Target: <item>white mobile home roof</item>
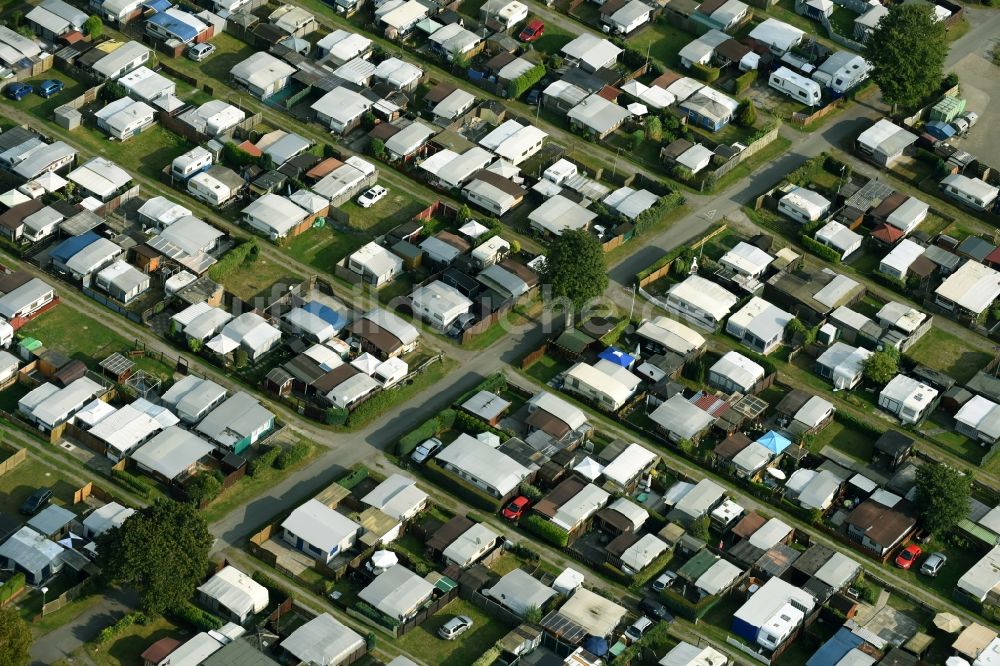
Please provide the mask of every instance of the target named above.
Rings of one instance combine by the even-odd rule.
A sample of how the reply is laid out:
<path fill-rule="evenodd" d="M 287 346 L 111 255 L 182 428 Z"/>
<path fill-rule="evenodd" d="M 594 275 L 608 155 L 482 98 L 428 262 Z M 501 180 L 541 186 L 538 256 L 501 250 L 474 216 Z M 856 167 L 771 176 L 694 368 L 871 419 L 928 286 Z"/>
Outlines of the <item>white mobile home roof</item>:
<path fill-rule="evenodd" d="M 265 51 L 256 51 L 243 61 L 233 66 L 230 72 L 232 77 L 251 86 L 266 89 L 275 82 L 290 76 L 296 71 L 294 67 Z"/>
<path fill-rule="evenodd" d="M 610 194 L 603 200 L 604 204 L 630 220 L 634 220 L 641 214 L 655 205 L 659 201 L 660 197 L 645 189 L 636 190 L 630 187 L 621 187 Z"/>
<path fill-rule="evenodd" d="M 975 599 L 983 601 L 991 590 L 1000 584 L 1000 545 L 993 548 L 961 576 L 957 584 L 958 588 L 965 592 Z"/>
<path fill-rule="evenodd" d="M 610 497 L 609 493 L 589 482 L 574 496 L 565 502 L 556 510 L 555 515 L 550 519 L 553 523 L 568 531 L 573 529 L 591 516 L 605 505 Z"/>
<path fill-rule="evenodd" d="M 455 118 L 472 104 L 475 100 L 475 96 L 464 90 L 460 89 L 456 89 L 439 103 L 434 106 L 432 110 L 435 116 L 441 117 L 450 120 Z"/>
<path fill-rule="evenodd" d="M 619 56 L 624 51 L 608 40 L 596 36 L 590 33 L 585 32 L 562 47 L 561 51 L 566 57 L 581 61 L 592 69 L 597 69 L 604 66 Z"/>
<path fill-rule="evenodd" d="M 142 57 L 144 53 L 148 54 L 150 51 L 146 46 L 134 41 L 129 41 L 116 49 L 96 62 L 92 67 L 94 71 L 106 77 L 111 77 L 124 67 Z"/>
<path fill-rule="evenodd" d="M 0 545 L 0 557 L 12 560 L 20 566 L 32 572 L 40 572 L 54 561 L 63 556 L 63 547 L 27 526 L 23 526 Z"/>
<path fill-rule="evenodd" d="M 929 205 L 915 197 L 909 197 L 886 218 L 886 223 L 901 230 L 908 232 L 915 225 L 924 219 L 929 211 Z"/>
<path fill-rule="evenodd" d="M 491 597 L 517 614 L 521 614 L 532 608 L 541 608 L 557 592 L 523 570 L 518 568 L 506 574 L 492 587 L 484 590 L 485 596 Z"/>
<path fill-rule="evenodd" d="M 989 202 L 997 198 L 1000 193 L 1000 188 L 992 185 L 978 178 L 970 177 L 960 174 L 953 174 L 948 176 L 941 181 L 941 185 L 949 185 L 960 191 L 983 201 Z"/>
<path fill-rule="evenodd" d="M 392 618 L 402 619 L 408 616 L 418 605 L 431 596 L 435 586 L 402 565 L 396 564 L 379 575 L 358 594 L 359 598 Z"/>
<path fill-rule="evenodd" d="M 619 406 L 627 402 L 633 393 L 627 386 L 615 378 L 588 364 L 579 362 L 566 371 L 566 379 L 572 378 L 583 385 L 606 394 Z"/>
<path fill-rule="evenodd" d="M 604 468 L 603 474 L 606 478 L 623 485 L 628 483 L 658 458 L 657 454 L 636 443 L 632 443 Z"/>
<path fill-rule="evenodd" d="M 103 157 L 95 157 L 68 174 L 67 178 L 89 192 L 101 197 L 106 197 L 128 184 L 131 180 L 131 176 L 123 169 L 115 163 Z"/>
<path fill-rule="evenodd" d="M 608 637 L 621 623 L 627 612 L 624 607 L 583 587 L 578 587 L 571 596 L 558 610 L 559 614 L 582 627 L 589 634 L 601 637 Z"/>
<path fill-rule="evenodd" d="M 522 125 L 514 120 L 508 120 L 496 128 L 479 141 L 480 145 L 492 151 L 501 157 L 517 163 L 523 160 L 523 155 L 528 149 L 544 140 L 549 135 L 542 130 L 532 125 Z"/>
<path fill-rule="evenodd" d="M 739 301 L 737 297 L 719 285 L 698 275 L 692 275 L 683 281 L 672 286 L 669 290 L 671 298 L 686 302 L 712 315 L 716 321 L 721 321 Z"/>
<path fill-rule="evenodd" d="M 146 66 L 142 66 L 119 78 L 118 82 L 131 94 L 143 100 L 149 101 L 166 94 L 173 94 L 176 90 L 176 84 L 171 80 L 153 71 Z"/>
<path fill-rule="evenodd" d="M 646 534 L 625 550 L 620 557 L 622 564 L 633 571 L 638 572 L 642 570 L 668 549 L 668 545 L 654 534 Z"/>
<path fill-rule="evenodd" d="M 636 334 L 659 343 L 668 349 L 682 355 L 685 355 L 704 346 L 706 342 L 704 337 L 692 329 L 677 321 L 664 316 L 658 316 L 656 319 L 642 323 L 638 329 Z"/>
<path fill-rule="evenodd" d="M 241 211 L 254 227 L 264 227 L 262 231 L 276 233 L 280 236 L 286 235 L 289 231 L 306 219 L 308 213 L 285 197 L 272 193 L 267 193 L 249 204 Z"/>
<path fill-rule="evenodd" d="M 944 282 L 937 288 L 935 293 L 940 297 L 956 303 L 959 307 L 974 313 L 980 313 L 992 304 L 1000 295 L 1000 272 L 972 260 L 965 262 L 959 269 L 946 278 Z"/>
<path fill-rule="evenodd" d="M 282 522 L 281 526 L 325 553 L 329 553 L 346 539 L 358 532 L 360 526 L 346 516 L 315 499 L 311 499 L 298 507 Z"/>
<path fill-rule="evenodd" d="M 818 219 L 825 211 L 829 210 L 831 203 L 825 198 L 819 194 L 813 191 L 803 187 L 798 187 L 782 197 L 781 201 L 798 209 L 806 213 L 810 219 Z"/>
<path fill-rule="evenodd" d="M 345 62 L 359 55 L 368 49 L 372 43 L 370 39 L 361 35 L 338 29 L 324 37 L 315 44 L 320 51 L 327 51 L 335 62 Z"/>
<path fill-rule="evenodd" d="M 671 650 L 658 662 L 659 666 L 714 666 L 728 664 L 728 658 L 711 646 L 698 646 L 682 641 Z"/>
<path fill-rule="evenodd" d="M 587 422 L 586 414 L 578 408 L 559 397 L 546 391 L 539 391 L 529 401 L 529 405 L 547 412 L 565 422 L 571 430 L 576 430 L 584 426 Z"/>
<path fill-rule="evenodd" d="M 327 613 L 322 613 L 298 628 L 279 645 L 301 662 L 323 666 L 332 666 L 344 663 L 350 655 L 364 647 L 365 641 L 361 636 L 335 619 Z"/>
<path fill-rule="evenodd" d="M 749 537 L 749 542 L 756 547 L 766 551 L 778 544 L 788 536 L 792 529 L 789 525 L 777 518 L 771 518 L 762 526 Z"/>
<path fill-rule="evenodd" d="M 419 332 L 413 325 L 394 314 L 380 308 L 376 308 L 366 313 L 363 318 L 369 320 L 390 333 L 400 340 L 403 345 L 407 345 L 416 341 L 419 337 Z"/>
<path fill-rule="evenodd" d="M 782 51 L 786 51 L 802 40 L 805 35 L 803 31 L 789 24 L 773 18 L 768 18 L 753 29 L 750 33 L 750 37 Z"/>
<path fill-rule="evenodd" d="M 268 605 L 269 595 L 267 589 L 255 581 L 247 574 L 230 565 L 225 567 L 200 586 L 198 590 L 216 601 L 239 617 L 262 612 Z"/>
<path fill-rule="evenodd" d="M 815 599 L 807 592 L 777 577 L 772 577 L 761 587 L 734 613 L 733 617 L 741 620 L 754 627 L 759 627 L 787 603 L 799 608 L 805 608 L 808 613 L 815 605 Z"/>
<path fill-rule="evenodd" d="M 691 489 L 675 504 L 674 508 L 693 518 L 697 518 L 707 513 L 725 494 L 723 488 L 709 479 L 703 479 Z"/>
<path fill-rule="evenodd" d="M 112 528 L 122 525 L 127 518 L 135 513 L 135 509 L 129 508 L 115 502 L 111 502 L 96 509 L 83 520 L 83 526 L 89 531 L 95 535 L 99 535 Z"/>
<path fill-rule="evenodd" d="M 858 143 L 873 151 L 878 150 L 890 157 L 901 153 L 903 149 L 917 141 L 918 137 L 914 134 L 896 125 L 884 117 L 858 136 Z"/>
<path fill-rule="evenodd" d="M 87 275 L 105 265 L 115 257 L 122 253 L 122 248 L 111 241 L 102 237 L 82 249 L 71 257 L 66 263 L 66 267 L 75 274 L 82 275 Z"/>
<path fill-rule="evenodd" d="M 19 407 L 24 406 L 29 407 L 31 415 L 42 424 L 52 427 L 63 420 L 69 413 L 78 409 L 96 395 L 102 391 L 102 387 L 92 380 L 86 377 L 80 377 L 63 388 L 58 388 L 51 384 L 44 384 L 28 393 L 19 403 Z"/>
<path fill-rule="evenodd" d="M 559 236 L 563 231 L 584 228 L 597 217 L 597 213 L 589 210 L 567 198 L 561 195 L 555 195 L 533 210 L 529 215 L 529 219 L 532 224 L 542 230 Z"/>
<path fill-rule="evenodd" d="M 443 558 L 462 564 L 467 563 L 480 552 L 482 544 L 494 543 L 500 535 L 483 523 L 476 523 L 453 541 L 442 553 Z"/>
<path fill-rule="evenodd" d="M 214 449 L 211 445 L 192 433 L 177 426 L 172 426 L 159 433 L 133 453 L 132 458 L 139 464 L 169 479 L 173 479 L 192 465 L 210 453 Z"/>
<path fill-rule="evenodd" d="M 241 391 L 234 394 L 210 412 L 198 425 L 196 430 L 207 438 L 229 448 L 239 441 L 266 426 L 275 417 L 256 398 L 245 392 Z"/>
<path fill-rule="evenodd" d="M 388 139 L 385 143 L 385 148 L 391 153 L 402 156 L 407 156 L 415 152 L 427 142 L 438 131 L 419 121 L 415 121 Z"/>
<path fill-rule="evenodd" d="M 721 264 L 729 266 L 743 273 L 751 275 L 758 275 L 766 269 L 774 259 L 771 255 L 757 247 L 741 241 L 724 255 L 720 260 Z"/>
<path fill-rule="evenodd" d="M 710 368 L 710 372 L 716 373 L 731 380 L 739 386 L 751 386 L 765 376 L 764 368 L 745 356 L 735 351 L 729 351 Z"/>
<path fill-rule="evenodd" d="M 597 94 L 592 94 L 570 110 L 567 115 L 570 120 L 574 120 L 601 135 L 605 134 L 613 130 L 632 115 L 627 109 L 611 102 Z"/>
<path fill-rule="evenodd" d="M 418 66 L 395 57 L 391 57 L 378 64 L 375 73 L 375 78 L 382 80 L 396 88 L 402 88 L 407 86 L 419 79 L 423 76 L 423 70 Z"/>
<path fill-rule="evenodd" d="M 415 507 L 423 506 L 429 495 L 418 488 L 414 480 L 399 474 L 392 474 L 361 499 L 362 503 L 379 509 L 384 513 L 397 520 L 411 513 Z"/>
<path fill-rule="evenodd" d="M 898 244 L 881 260 L 880 265 L 897 271 L 904 276 L 909 268 L 917 258 L 923 255 L 925 248 L 921 245 L 909 239 L 904 239 Z"/>
<path fill-rule="evenodd" d="M 654 422 L 682 439 L 692 439 L 711 425 L 715 419 L 712 415 L 691 403 L 680 394 L 676 394 L 658 406 L 649 416 Z"/>
<path fill-rule="evenodd" d="M 131 405 L 126 405 L 104 419 L 90 430 L 90 434 L 106 442 L 120 454 L 126 454 L 147 438 L 161 429 L 161 425 L 155 418 Z"/>
<path fill-rule="evenodd" d="M 54 292 L 52 287 L 39 278 L 32 278 L 29 282 L 0 297 L 0 316 L 10 319 L 19 314 L 25 308 L 46 295 Z"/>
<path fill-rule="evenodd" d="M 453 187 L 460 187 L 480 169 L 489 165 L 494 159 L 494 155 L 480 146 L 473 146 L 463 153 L 456 156 L 438 169 L 436 176 L 444 183 Z"/>
<path fill-rule="evenodd" d="M 741 569 L 723 558 L 717 561 L 695 581 L 695 586 L 708 595 L 714 595 L 726 589 L 743 573 Z"/>
<path fill-rule="evenodd" d="M 842 255 L 846 255 L 859 247 L 862 240 L 862 236 L 851 230 L 848 227 L 837 221 L 831 220 L 815 233 L 816 240 L 822 242 L 837 251 Z"/>
<path fill-rule="evenodd" d="M 509 456 L 481 442 L 475 438 L 463 433 L 451 444 L 442 450 L 436 457 L 439 462 L 449 464 L 494 487 L 501 495 L 505 495 L 515 489 L 521 481 L 530 474 L 529 470 Z"/>

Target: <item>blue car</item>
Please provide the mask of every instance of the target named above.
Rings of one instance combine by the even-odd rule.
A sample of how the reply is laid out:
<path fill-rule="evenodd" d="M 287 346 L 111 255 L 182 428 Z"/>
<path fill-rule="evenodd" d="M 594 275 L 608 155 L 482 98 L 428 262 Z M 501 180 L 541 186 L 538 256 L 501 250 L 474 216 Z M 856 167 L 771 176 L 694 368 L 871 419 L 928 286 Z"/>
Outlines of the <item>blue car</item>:
<path fill-rule="evenodd" d="M 38 94 L 44 98 L 48 98 L 63 91 L 66 85 L 60 80 L 45 80 L 40 83 L 38 90 Z"/>
<path fill-rule="evenodd" d="M 6 88 L 4 93 L 6 97 L 14 101 L 19 101 L 34 91 L 31 85 L 17 82 L 8 85 Z"/>

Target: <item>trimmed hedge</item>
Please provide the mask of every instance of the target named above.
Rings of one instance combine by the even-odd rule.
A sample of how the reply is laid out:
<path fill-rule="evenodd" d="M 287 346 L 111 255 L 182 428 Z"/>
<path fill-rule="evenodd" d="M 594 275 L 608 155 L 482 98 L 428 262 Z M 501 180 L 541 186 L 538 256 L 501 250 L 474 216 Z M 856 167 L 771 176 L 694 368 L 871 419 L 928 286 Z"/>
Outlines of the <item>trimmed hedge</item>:
<path fill-rule="evenodd" d="M 745 92 L 756 80 L 758 74 L 757 70 L 749 70 L 734 79 L 735 91 L 738 94 Z"/>
<path fill-rule="evenodd" d="M 691 602 L 671 588 L 666 588 L 661 593 L 661 598 L 663 602 L 673 613 L 690 621 L 694 622 L 701 618 L 719 602 L 722 597 L 714 596 L 705 597 L 697 603 Z"/>
<path fill-rule="evenodd" d="M 836 420 L 867 432 L 876 437 L 880 437 L 885 431 L 868 422 L 860 419 L 853 414 L 838 409 L 833 418 Z"/>
<path fill-rule="evenodd" d="M 273 597 L 283 600 L 293 598 L 292 594 L 287 587 L 277 582 L 269 576 L 259 571 L 254 571 L 251 576 L 252 580 L 267 588 Z"/>
<path fill-rule="evenodd" d="M 172 610 L 171 613 L 175 618 L 190 626 L 198 631 L 209 631 L 218 629 L 223 626 L 223 621 L 215 615 L 204 610 L 189 602 Z"/>
<path fill-rule="evenodd" d="M 118 637 L 127 629 L 136 624 L 145 624 L 147 620 L 146 615 L 140 611 L 136 611 L 123 616 L 113 624 L 101 630 L 98 637 L 98 643 L 105 644 Z"/>
<path fill-rule="evenodd" d="M 437 435 L 440 429 L 440 424 L 438 416 L 426 421 L 415 429 L 400 438 L 395 448 L 398 456 L 403 457 L 409 455 L 419 444 L 428 439 Z"/>
<path fill-rule="evenodd" d="M 260 473 L 269 469 L 273 466 L 276 459 L 282 451 L 280 446 L 273 445 L 268 447 L 254 459 L 249 463 L 248 472 L 251 477 L 255 477 Z"/>
<path fill-rule="evenodd" d="M 496 393 L 504 391 L 508 388 L 507 377 L 501 372 L 497 372 L 486 379 L 474 388 L 464 394 L 452 404 L 461 405 L 480 391 L 484 391 Z"/>
<path fill-rule="evenodd" d="M 510 437 L 510 434 L 498 428 L 491 426 L 485 421 L 466 412 L 456 412 L 453 425 L 453 428 L 474 436 L 484 432 L 490 432 L 505 440 Z"/>
<path fill-rule="evenodd" d="M 546 67 L 542 64 L 537 64 L 519 76 L 508 83 L 507 94 L 508 98 L 514 99 L 518 98 L 542 80 L 546 73 Z"/>
<path fill-rule="evenodd" d="M 707 83 L 711 83 L 717 80 L 720 75 L 720 69 L 715 67 L 707 66 L 697 62 L 692 64 L 691 70 L 696 78 Z"/>
<path fill-rule="evenodd" d="M 825 260 L 838 265 L 841 261 L 840 253 L 835 250 L 804 234 L 800 235 L 800 242 L 807 250 Z"/>
<path fill-rule="evenodd" d="M 668 549 L 641 571 L 631 577 L 629 588 L 637 592 L 641 590 L 648 582 L 664 570 L 671 560 L 673 556 L 673 551 Z"/>
<path fill-rule="evenodd" d="M 282 449 L 274 462 L 274 467 L 279 470 L 285 470 L 304 460 L 311 453 L 312 445 L 307 441 L 301 440 L 293 446 Z"/>
<path fill-rule="evenodd" d="M 365 466 L 362 465 L 354 469 L 337 481 L 337 483 L 348 490 L 352 490 L 369 475 L 369 469 Z"/>
<path fill-rule="evenodd" d="M 439 466 L 433 458 L 425 463 L 424 468 L 425 475 L 433 482 L 476 507 L 494 513 L 499 511 L 503 503 L 501 499 L 492 496 Z"/>
<path fill-rule="evenodd" d="M 259 246 L 256 238 L 252 238 L 229 250 L 216 264 L 209 269 L 209 277 L 216 282 L 220 282 L 231 273 L 255 262 L 259 254 Z"/>
<path fill-rule="evenodd" d="M 152 487 L 144 480 L 123 470 L 112 469 L 112 478 L 123 484 L 139 495 L 144 498 L 148 498 L 152 491 Z"/>
<path fill-rule="evenodd" d="M 23 573 L 17 572 L 11 578 L 0 586 L 0 605 L 5 603 L 19 592 L 25 587 L 26 579 Z"/>
<path fill-rule="evenodd" d="M 559 548 L 565 548 L 568 544 L 569 535 L 567 531 L 561 528 L 550 521 L 535 514 L 532 514 L 525 517 L 520 520 L 520 526 L 529 532 L 536 535 L 549 544 Z"/>

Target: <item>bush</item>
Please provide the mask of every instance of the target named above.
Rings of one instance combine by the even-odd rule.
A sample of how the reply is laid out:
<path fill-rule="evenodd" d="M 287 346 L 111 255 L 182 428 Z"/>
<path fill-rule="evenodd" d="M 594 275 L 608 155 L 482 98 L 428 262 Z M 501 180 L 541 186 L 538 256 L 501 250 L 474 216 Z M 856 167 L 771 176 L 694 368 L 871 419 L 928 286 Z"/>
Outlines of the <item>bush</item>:
<path fill-rule="evenodd" d="M 345 409 L 336 407 L 332 407 L 325 410 L 323 414 L 323 420 L 326 425 L 344 425 L 347 421 L 349 417 L 349 411 Z"/>
<path fill-rule="evenodd" d="M 756 81 L 758 73 L 757 70 L 751 70 L 742 74 L 734 79 L 735 91 L 738 95 L 744 92 Z"/>
<path fill-rule="evenodd" d="M 5 603 L 19 592 L 25 587 L 26 579 L 23 573 L 17 572 L 11 578 L 0 586 L 0 606 Z"/>
<path fill-rule="evenodd" d="M 185 487 L 185 493 L 189 501 L 198 506 L 202 506 L 215 499 L 222 491 L 222 483 L 215 473 L 207 472 L 203 472 L 196 475 L 189 480 Z"/>
<path fill-rule="evenodd" d="M 216 282 L 222 282 L 224 278 L 243 267 L 252 265 L 257 259 L 259 255 L 259 246 L 256 238 L 251 238 L 230 250 L 209 269 L 209 277 Z"/>
<path fill-rule="evenodd" d="M 112 469 L 112 476 L 113 478 L 124 485 L 137 494 L 144 498 L 148 498 L 152 492 L 152 488 L 146 481 L 123 470 Z"/>
<path fill-rule="evenodd" d="M 248 472 L 251 477 L 254 477 L 266 470 L 271 468 L 281 451 L 280 446 L 268 446 L 268 447 L 249 463 Z"/>
<path fill-rule="evenodd" d="M 223 626 L 222 620 L 214 615 L 188 602 L 177 608 L 173 609 L 170 613 L 173 617 L 188 625 L 199 632 L 216 630 Z"/>
<path fill-rule="evenodd" d="M 251 576 L 253 580 L 269 590 L 272 600 L 279 599 L 282 601 L 293 597 L 289 589 L 266 574 L 259 571 L 254 571 Z"/>
<path fill-rule="evenodd" d="M 113 624 L 101 630 L 98 637 L 98 643 L 105 644 L 121 635 L 127 629 L 136 624 L 146 624 L 147 618 L 145 614 L 137 611 L 125 615 L 120 618 Z"/>
<path fill-rule="evenodd" d="M 513 80 L 509 81 L 507 92 L 507 97 L 511 99 L 516 99 L 536 85 L 546 75 L 546 70 L 544 64 L 537 64 Z"/>
<path fill-rule="evenodd" d="M 637 592 L 641 591 L 651 579 L 658 575 L 667 567 L 673 556 L 673 550 L 667 550 L 658 557 L 641 571 L 632 576 L 629 585 L 630 589 Z"/>
<path fill-rule="evenodd" d="M 369 469 L 363 465 L 354 469 L 336 482 L 346 489 L 351 490 L 369 475 Z"/>
<path fill-rule="evenodd" d="M 519 493 L 534 503 L 535 503 L 541 499 L 545 494 L 537 487 L 527 482 L 522 482 L 519 487 Z"/>
<path fill-rule="evenodd" d="M 746 99 L 740 102 L 735 115 L 734 122 L 739 126 L 745 128 L 749 128 L 753 127 L 757 119 L 757 113 L 752 100 Z"/>
<path fill-rule="evenodd" d="M 312 447 L 308 441 L 301 440 L 294 445 L 282 449 L 274 462 L 275 469 L 284 470 L 290 468 L 303 460 L 310 454 Z"/>
<path fill-rule="evenodd" d="M 711 83 L 715 81 L 719 78 L 720 74 L 719 68 L 703 65 L 699 63 L 694 63 L 691 68 L 693 75 L 697 78 L 707 83 Z"/>
<path fill-rule="evenodd" d="M 358 600 L 353 608 L 361 613 L 381 625 L 389 629 L 393 629 L 399 625 L 399 621 L 387 615 L 366 602 Z"/>
<path fill-rule="evenodd" d="M 544 541 L 558 548 L 563 548 L 567 547 L 569 535 L 567 531 L 561 528 L 550 521 L 538 515 L 533 514 L 521 519 L 520 524 L 523 528 L 539 537 Z"/>
<path fill-rule="evenodd" d="M 419 444 L 428 439 L 437 435 L 440 430 L 440 420 L 436 417 L 426 421 L 415 429 L 400 438 L 395 448 L 398 456 L 403 457 L 409 455 Z"/>
<path fill-rule="evenodd" d="M 456 412 L 454 421 L 453 428 L 474 436 L 484 432 L 490 432 L 505 440 L 510 436 L 507 433 L 490 425 L 485 421 L 466 412 Z"/>
<path fill-rule="evenodd" d="M 835 264 L 839 264 L 841 260 L 839 252 L 819 242 L 805 234 L 800 235 L 800 242 L 807 250 L 825 260 Z"/>

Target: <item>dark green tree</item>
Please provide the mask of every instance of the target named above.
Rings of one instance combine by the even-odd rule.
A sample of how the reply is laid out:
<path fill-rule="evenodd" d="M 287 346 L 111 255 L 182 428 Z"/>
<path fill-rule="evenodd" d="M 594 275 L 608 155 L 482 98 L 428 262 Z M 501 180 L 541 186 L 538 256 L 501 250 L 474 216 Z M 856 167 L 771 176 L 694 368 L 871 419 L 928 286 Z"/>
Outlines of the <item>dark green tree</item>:
<path fill-rule="evenodd" d="M 0 666 L 23 666 L 29 663 L 29 649 L 32 642 L 32 635 L 29 627 L 14 607 L 0 608 Z"/>
<path fill-rule="evenodd" d="M 646 118 L 644 125 L 645 136 L 648 140 L 658 142 L 662 140 L 663 136 L 663 131 L 662 122 L 658 116 L 652 115 Z"/>
<path fill-rule="evenodd" d="M 546 256 L 545 266 L 543 272 L 543 283 L 549 285 L 551 299 L 565 298 L 569 300 L 575 310 L 579 310 L 588 301 L 601 295 L 608 286 L 607 266 L 602 246 L 596 237 L 585 230 L 569 230 L 564 232 L 552 242 Z"/>
<path fill-rule="evenodd" d="M 457 224 L 461 225 L 465 224 L 474 218 L 473 212 L 470 207 L 466 204 L 461 206 L 457 212 L 456 216 L 456 220 Z"/>
<path fill-rule="evenodd" d="M 206 472 L 202 472 L 189 480 L 185 487 L 185 490 L 189 500 L 196 506 L 200 506 L 204 502 L 208 502 L 216 498 L 222 490 L 222 483 L 216 474 Z"/>
<path fill-rule="evenodd" d="M 932 533 L 938 536 L 945 534 L 968 515 L 971 489 L 971 477 L 945 464 L 925 464 L 918 466 L 916 474 L 916 504 L 920 514 L 923 526 Z"/>
<path fill-rule="evenodd" d="M 376 137 L 371 139 L 369 147 L 371 155 L 377 159 L 381 160 L 385 158 L 386 152 L 384 140 Z"/>
<path fill-rule="evenodd" d="M 753 101 L 749 99 L 744 99 L 739 103 L 734 120 L 737 125 L 741 127 L 748 128 L 753 127 L 757 119 L 757 113 Z"/>
<path fill-rule="evenodd" d="M 206 574 L 210 549 L 213 542 L 204 518 L 192 505 L 171 500 L 161 500 L 139 510 L 118 527 L 104 533 L 97 538 L 98 553 L 97 562 L 106 580 L 133 588 L 138 592 L 141 609 L 149 614 L 161 614 L 165 611 L 178 608 L 189 601 Z"/>
<path fill-rule="evenodd" d="M 704 515 L 693 521 L 689 528 L 688 532 L 694 537 L 706 542 L 709 537 L 709 517 Z"/>
<path fill-rule="evenodd" d="M 83 27 L 83 31 L 85 35 L 93 39 L 100 37 L 103 33 L 104 26 L 100 17 L 96 15 L 91 15 L 86 20 Z"/>
<path fill-rule="evenodd" d="M 241 369 L 247 367 L 249 360 L 249 354 L 241 347 L 234 350 L 233 359 L 234 365 L 237 369 Z"/>
<path fill-rule="evenodd" d="M 895 347 L 888 346 L 883 350 L 875 352 L 864 361 L 863 368 L 863 374 L 865 378 L 874 383 L 881 386 L 886 384 L 894 378 L 898 373 L 899 358 L 900 358 L 899 352 Z"/>
<path fill-rule="evenodd" d="M 880 21 L 865 43 L 864 57 L 872 64 L 871 78 L 881 89 L 883 98 L 895 110 L 897 106 L 907 110 L 914 110 L 929 96 L 940 88 L 944 64 L 948 51 L 945 26 L 935 20 L 932 5 L 921 3 L 889 4 L 889 11 Z"/>

